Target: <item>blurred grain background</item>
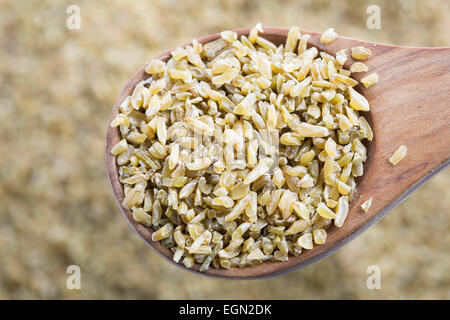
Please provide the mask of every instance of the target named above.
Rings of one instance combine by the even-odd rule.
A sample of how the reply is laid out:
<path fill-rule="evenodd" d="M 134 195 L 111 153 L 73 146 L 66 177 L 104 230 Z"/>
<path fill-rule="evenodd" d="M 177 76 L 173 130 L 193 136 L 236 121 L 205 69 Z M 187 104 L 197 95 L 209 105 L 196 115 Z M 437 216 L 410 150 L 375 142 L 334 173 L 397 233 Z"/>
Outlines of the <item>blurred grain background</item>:
<path fill-rule="evenodd" d="M 450 4 L 449 0 L 371 1 L 259 1 L 218 0 L 212 1 L 175 0 L 167 1 L 10 1 L 0 0 L 0 299 L 17 298 L 96 299 L 111 298 L 283 299 L 418 298 L 450 299 L 450 170 L 446 169 L 428 182 L 379 223 L 334 255 L 302 270 L 268 280 L 246 281 L 227 281 L 208 278 L 181 271 L 153 253 L 130 229 L 114 203 L 104 167 L 104 145 L 106 126 L 112 104 L 129 77 L 142 65 L 161 51 L 200 36 L 226 29 L 252 26 L 260 21 L 267 26 L 292 26 L 321 31 L 333 25 L 340 34 L 392 44 L 418 46 L 450 46 Z M 67 265 L 79 265 L 82 271 L 82 289 L 70 291 L 65 286 Z M 366 285 L 366 268 L 373 264 L 380 266 L 382 274 L 382 290 L 367 290 Z M 382 30 L 366 29 L 366 9 L 372 3 L 381 7 Z M 66 9 L 72 3 L 81 7 L 81 30 L 68 30 Z"/>

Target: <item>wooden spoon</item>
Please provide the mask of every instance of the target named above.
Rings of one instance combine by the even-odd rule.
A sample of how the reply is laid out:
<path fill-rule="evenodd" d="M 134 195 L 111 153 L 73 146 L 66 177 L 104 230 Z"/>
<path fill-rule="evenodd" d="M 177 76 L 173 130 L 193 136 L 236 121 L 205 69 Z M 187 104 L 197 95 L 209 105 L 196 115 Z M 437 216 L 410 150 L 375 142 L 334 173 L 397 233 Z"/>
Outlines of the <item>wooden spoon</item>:
<path fill-rule="evenodd" d="M 350 48 L 357 46 L 363 46 L 372 50 L 373 56 L 365 61 L 369 68 L 369 73 L 358 73 L 353 75 L 357 80 L 370 73 L 377 72 L 379 76 L 379 82 L 368 89 L 359 84 L 356 89 L 364 95 L 370 103 L 371 111 L 364 114 L 374 131 L 374 140 L 366 144 L 368 157 L 364 167 L 365 174 L 357 180 L 357 190 L 351 203 L 348 216 L 342 228 L 337 228 L 333 225 L 327 230 L 328 236 L 325 245 L 317 245 L 311 250 L 305 250 L 297 257 L 292 256 L 285 262 L 267 262 L 253 267 L 222 269 L 211 268 L 202 274 L 221 277 L 246 279 L 272 276 L 304 267 L 331 254 L 379 220 L 434 174 L 449 164 L 450 152 L 450 103 L 450 48 L 416 48 L 385 45 L 344 37 L 339 37 L 330 44 L 322 45 L 319 40 L 321 33 L 301 30 L 301 34 L 311 34 L 309 44 L 334 55 L 340 49 L 347 48 L 348 59 L 344 66 L 348 69 L 354 61 L 350 56 Z M 152 230 L 133 220 L 131 211 L 122 207 L 121 203 L 124 197 L 123 187 L 119 181 L 118 169 L 115 156 L 110 155 L 111 148 L 120 140 L 119 129 L 108 127 L 106 145 L 106 163 L 110 181 L 119 207 L 133 229 L 158 253 L 173 263 L 172 252 L 151 239 Z M 148 77 L 143 66 L 125 86 L 113 108 L 110 121 L 118 114 L 121 102 L 130 94 L 137 83 Z M 278 45 L 285 42 L 289 30 L 282 28 L 264 28 L 263 37 Z M 409 153 L 401 162 L 394 166 L 387 160 L 400 145 L 406 145 Z M 367 214 L 360 209 L 361 203 L 373 196 L 373 205 Z M 219 38 L 220 34 L 212 34 L 197 40 L 203 44 Z M 158 58 L 165 60 L 169 58 L 171 50 L 161 54 Z M 248 35 L 250 29 L 234 30 L 240 35 Z M 193 269 L 187 269 L 197 273 L 200 265 L 196 264 Z M 178 263 L 179 267 L 186 268 Z"/>

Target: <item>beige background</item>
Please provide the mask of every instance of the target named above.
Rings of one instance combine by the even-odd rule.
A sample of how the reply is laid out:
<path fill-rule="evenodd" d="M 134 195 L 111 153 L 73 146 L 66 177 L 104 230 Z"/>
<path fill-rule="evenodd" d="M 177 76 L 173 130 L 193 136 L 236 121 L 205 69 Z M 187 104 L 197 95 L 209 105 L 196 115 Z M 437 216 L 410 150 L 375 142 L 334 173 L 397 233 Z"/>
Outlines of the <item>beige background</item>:
<path fill-rule="evenodd" d="M 450 298 L 450 169 L 443 170 L 379 223 L 334 255 L 302 270 L 268 280 L 246 281 L 228 281 L 208 278 L 182 271 L 156 255 L 131 231 L 114 202 L 104 169 L 104 144 L 106 127 L 111 106 L 128 78 L 142 65 L 163 50 L 200 36 L 226 29 L 252 26 L 260 20 L 266 26 L 292 26 L 321 31 L 332 25 L 342 35 L 392 44 L 418 46 L 450 46 L 450 1 L 326 1 L 132 1 L 88 1 L 1 1 L 0 7 L 0 298 L 162 298 L 235 299 L 376 298 Z M 66 267 L 72 264 L 80 265 L 82 272 L 82 290 L 72 292 L 65 287 Z M 379 4 L 382 14 L 382 30 L 366 29 L 366 7 L 371 4 Z M 81 30 L 71 31 L 66 28 L 66 9 L 69 4 L 78 4 L 81 9 Z M 366 267 L 377 264 L 382 272 L 382 290 L 366 289 Z"/>

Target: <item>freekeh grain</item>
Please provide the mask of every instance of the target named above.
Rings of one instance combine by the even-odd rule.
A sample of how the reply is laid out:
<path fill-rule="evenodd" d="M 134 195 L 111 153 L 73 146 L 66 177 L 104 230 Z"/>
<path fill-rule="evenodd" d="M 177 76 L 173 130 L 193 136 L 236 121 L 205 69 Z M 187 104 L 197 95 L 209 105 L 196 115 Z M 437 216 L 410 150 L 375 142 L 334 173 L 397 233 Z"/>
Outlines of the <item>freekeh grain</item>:
<path fill-rule="evenodd" d="M 395 165 L 401 161 L 407 154 L 408 149 L 407 148 L 406 146 L 402 145 L 392 154 L 393 155 L 389 158 L 389 162 L 394 165 Z"/>
<path fill-rule="evenodd" d="M 367 153 L 361 139 L 373 140 L 373 133 L 367 121 L 359 112 L 371 110 L 368 101 L 353 88 L 358 82 L 350 77 L 351 71 L 343 68 L 346 58 L 345 50 L 340 50 L 336 57 L 307 46 L 308 35 L 301 35 L 297 26 L 290 29 L 285 44 L 277 46 L 264 38 L 264 30 L 259 24 L 251 30 L 248 38 L 231 31 L 223 31 L 218 39 L 202 45 L 194 40 L 191 45 L 173 50 L 169 61 L 153 60 L 144 69 L 151 77 L 139 83 L 121 105 L 119 114 L 110 124 L 118 128 L 122 139 L 112 149 L 119 165 L 120 182 L 124 185 L 125 198 L 121 205 L 132 210 L 135 221 L 154 229 L 152 239 L 173 251 L 173 260 L 190 268 L 197 262 L 203 272 L 210 267 L 221 268 L 254 266 L 268 260 L 286 261 L 289 255 L 296 255 L 326 242 L 326 230 L 334 219 L 335 226 L 342 227 L 348 215 L 348 209 L 356 188 L 355 178 L 362 175 Z M 323 33 L 323 43 L 332 42 L 337 36 L 332 28 Z M 364 65 L 354 64 L 353 72 L 365 70 Z"/>

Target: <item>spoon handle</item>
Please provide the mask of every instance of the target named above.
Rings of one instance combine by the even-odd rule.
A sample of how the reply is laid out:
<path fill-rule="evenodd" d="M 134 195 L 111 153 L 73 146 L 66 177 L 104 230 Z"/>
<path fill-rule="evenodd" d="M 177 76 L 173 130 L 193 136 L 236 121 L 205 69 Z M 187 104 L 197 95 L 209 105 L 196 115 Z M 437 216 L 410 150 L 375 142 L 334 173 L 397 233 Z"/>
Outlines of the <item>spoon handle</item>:
<path fill-rule="evenodd" d="M 414 48 L 377 45 L 370 49 L 375 53 L 367 62 L 370 71 L 379 73 L 379 82 L 368 88 L 360 85 L 358 89 L 365 95 L 371 106 L 371 112 L 368 117 L 375 133 L 374 140 L 369 146 L 369 158 L 365 167 L 369 168 L 359 189 L 360 199 L 358 205 L 371 196 L 380 200 L 375 201 L 371 211 L 375 213 L 391 209 L 435 172 L 449 163 L 450 153 L 449 139 L 450 135 L 450 48 Z M 405 145 L 408 149 L 408 155 L 394 167 L 388 160 L 400 145 Z M 365 75 L 357 75 L 357 80 Z"/>

